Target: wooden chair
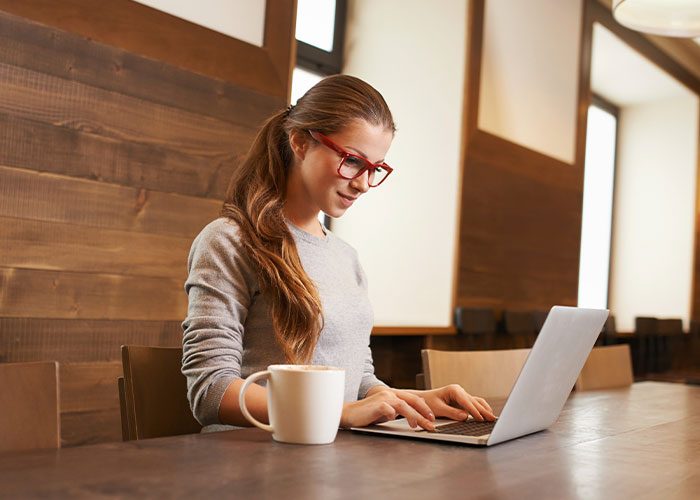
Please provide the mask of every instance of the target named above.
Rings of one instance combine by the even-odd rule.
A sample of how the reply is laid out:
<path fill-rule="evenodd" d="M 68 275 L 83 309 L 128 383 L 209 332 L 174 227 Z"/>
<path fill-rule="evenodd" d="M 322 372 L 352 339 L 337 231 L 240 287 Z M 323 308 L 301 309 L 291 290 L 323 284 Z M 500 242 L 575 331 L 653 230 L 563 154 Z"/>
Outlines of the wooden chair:
<path fill-rule="evenodd" d="M 549 311 L 543 310 L 533 310 L 532 313 L 533 321 L 536 334 L 539 334 L 545 322 L 547 317 L 548 317 Z"/>
<path fill-rule="evenodd" d="M 700 366 L 700 321 L 696 320 L 691 320 L 688 342 L 689 353 L 688 354 L 688 363 L 690 367 Z"/>
<path fill-rule="evenodd" d="M 661 373 L 671 370 L 677 350 L 684 337 L 682 320 L 678 318 L 665 318 L 657 320 L 657 326 L 656 349 L 657 357 L 654 371 Z"/>
<path fill-rule="evenodd" d="M 58 363 L 53 360 L 43 362 L 13 363 L 0 363 L 0 444 L 0 451 L 12 451 L 59 448 L 60 444 L 59 388 Z"/>
<path fill-rule="evenodd" d="M 469 342 L 467 349 L 471 350 L 476 348 L 487 349 L 493 348 L 496 326 L 495 313 L 493 309 L 487 308 L 457 307 L 455 310 L 455 325 L 460 335 L 465 335 Z"/>
<path fill-rule="evenodd" d="M 422 390 L 426 389 L 425 382 L 425 376 L 423 372 L 416 374 L 416 380 L 415 385 L 416 389 L 421 390 Z"/>
<path fill-rule="evenodd" d="M 593 348 L 575 384 L 576 390 L 583 391 L 630 386 L 633 382 L 633 376 L 630 349 L 628 343 L 612 346 L 605 346 Z"/>
<path fill-rule="evenodd" d="M 656 349 L 656 341 L 658 326 L 658 319 L 655 317 L 635 317 L 635 333 L 636 349 L 633 366 L 634 372 L 639 375 L 645 375 L 649 372 L 655 371 Z"/>
<path fill-rule="evenodd" d="M 425 349 L 421 351 L 426 389 L 435 388 L 454 383 L 461 385 L 470 394 L 486 398 L 507 398 L 529 354 L 530 349 L 495 350 L 491 351 L 442 351 Z"/>
<path fill-rule="evenodd" d="M 135 423 L 129 419 L 134 417 L 133 412 L 130 413 L 127 409 L 124 376 L 117 378 L 120 404 L 120 411 L 122 431 L 122 441 L 136 440 L 136 436 L 134 435 L 133 430 Z"/>
<path fill-rule="evenodd" d="M 505 310 L 503 313 L 503 321 L 504 331 L 512 341 L 512 346 L 530 348 L 534 343 L 536 331 L 534 318 L 531 311 L 525 311 Z"/>
<path fill-rule="evenodd" d="M 182 356 L 182 348 L 124 345 L 122 349 L 122 362 L 124 374 L 123 390 L 119 401 L 123 401 L 122 410 L 122 435 L 125 440 L 149 438 L 200 432 L 202 426 L 195 419 L 191 411 L 187 397 L 186 379 L 181 372 Z"/>
<path fill-rule="evenodd" d="M 617 345 L 617 336 L 616 321 L 614 315 L 610 314 L 606 320 L 602 329 L 601 336 L 603 345 Z"/>

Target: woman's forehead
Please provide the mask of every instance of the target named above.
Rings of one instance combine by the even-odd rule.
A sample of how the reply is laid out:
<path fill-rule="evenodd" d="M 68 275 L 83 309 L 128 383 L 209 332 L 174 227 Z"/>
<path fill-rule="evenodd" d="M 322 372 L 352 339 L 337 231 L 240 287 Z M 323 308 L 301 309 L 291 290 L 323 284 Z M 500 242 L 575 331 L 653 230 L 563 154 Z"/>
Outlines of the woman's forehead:
<path fill-rule="evenodd" d="M 375 125 L 363 120 L 355 120 L 338 132 L 328 136 L 337 144 L 349 151 L 362 156 L 374 163 L 383 161 L 390 146 L 393 138 L 393 132 L 385 127 L 380 125 Z"/>

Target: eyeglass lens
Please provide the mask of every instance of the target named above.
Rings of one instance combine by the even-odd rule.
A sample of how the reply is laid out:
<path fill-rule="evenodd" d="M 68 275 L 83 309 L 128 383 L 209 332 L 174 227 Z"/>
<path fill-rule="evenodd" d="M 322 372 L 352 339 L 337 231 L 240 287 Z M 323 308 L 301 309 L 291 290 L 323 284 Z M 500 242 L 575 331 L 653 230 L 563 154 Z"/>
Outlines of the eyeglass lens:
<path fill-rule="evenodd" d="M 350 179 L 356 178 L 364 169 L 370 165 L 366 160 L 360 157 L 352 155 L 348 155 L 341 164 L 340 169 L 340 174 L 344 177 Z M 369 181 L 369 186 L 377 186 L 389 173 L 387 169 L 379 167 L 370 170 Z"/>

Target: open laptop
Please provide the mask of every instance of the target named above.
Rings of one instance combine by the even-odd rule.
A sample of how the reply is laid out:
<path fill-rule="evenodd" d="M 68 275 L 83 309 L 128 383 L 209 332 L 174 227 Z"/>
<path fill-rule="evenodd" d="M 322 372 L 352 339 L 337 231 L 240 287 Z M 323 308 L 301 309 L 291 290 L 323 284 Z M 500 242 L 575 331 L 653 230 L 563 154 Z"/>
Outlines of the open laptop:
<path fill-rule="evenodd" d="M 487 446 L 496 444 L 545 429 L 556 421 L 595 342 L 609 314 L 609 310 L 588 309 L 558 306 L 553 306 L 548 316 L 497 420 L 493 422 L 478 422 L 470 418 L 462 423 L 440 418 L 435 421 L 436 431 L 426 431 L 420 428 L 412 429 L 404 418 L 375 425 L 351 429 L 358 432 Z M 471 430 L 463 431 L 460 427 L 475 427 Z"/>

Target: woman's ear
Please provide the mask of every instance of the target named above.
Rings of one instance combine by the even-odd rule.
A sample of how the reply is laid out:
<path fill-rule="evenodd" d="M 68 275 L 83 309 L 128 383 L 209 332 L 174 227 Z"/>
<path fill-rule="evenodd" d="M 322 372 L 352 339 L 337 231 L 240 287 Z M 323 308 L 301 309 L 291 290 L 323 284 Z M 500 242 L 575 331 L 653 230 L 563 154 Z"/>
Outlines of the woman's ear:
<path fill-rule="evenodd" d="M 302 160 L 304 159 L 309 147 L 309 134 L 306 132 L 299 129 L 292 129 L 289 134 L 289 139 L 291 148 L 295 156 Z"/>

